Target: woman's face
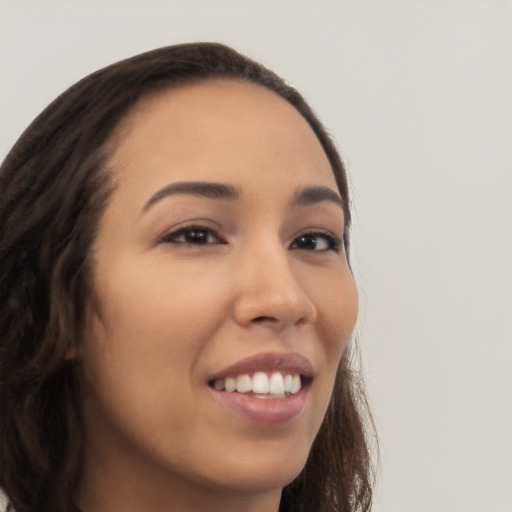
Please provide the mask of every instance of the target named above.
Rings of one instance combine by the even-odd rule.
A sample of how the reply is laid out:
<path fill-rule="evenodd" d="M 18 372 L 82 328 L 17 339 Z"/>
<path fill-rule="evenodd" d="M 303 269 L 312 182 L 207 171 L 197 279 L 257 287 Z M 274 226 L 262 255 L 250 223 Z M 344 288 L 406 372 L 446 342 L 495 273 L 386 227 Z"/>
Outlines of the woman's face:
<path fill-rule="evenodd" d="M 322 421 L 331 393 L 339 360 L 353 330 L 357 314 L 357 293 L 341 244 L 344 221 L 337 185 L 324 151 L 308 124 L 290 104 L 263 87 L 236 81 L 214 80 L 164 92 L 144 101 L 119 127 L 120 140 L 109 164 L 117 186 L 104 213 L 92 251 L 94 303 L 88 311 L 84 337 L 73 354 L 81 363 L 86 441 L 83 489 L 101 496 L 101 485 L 124 486 L 135 496 L 139 487 L 151 497 L 163 489 L 193 489 L 197 492 L 233 492 L 242 495 L 277 492 L 300 472 Z"/>

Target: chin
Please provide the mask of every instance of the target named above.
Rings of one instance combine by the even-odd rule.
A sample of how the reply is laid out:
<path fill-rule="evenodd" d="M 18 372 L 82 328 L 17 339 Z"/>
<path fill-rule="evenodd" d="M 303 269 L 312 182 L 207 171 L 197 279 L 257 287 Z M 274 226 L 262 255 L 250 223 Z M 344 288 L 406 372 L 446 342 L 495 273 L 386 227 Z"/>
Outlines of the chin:
<path fill-rule="evenodd" d="M 260 456 L 246 457 L 237 464 L 221 465 L 211 481 L 212 485 L 243 495 L 268 492 L 277 489 L 281 489 L 293 481 L 301 472 L 306 462 L 309 450 L 305 450 L 304 454 L 300 449 L 292 453 L 284 454 L 278 457 L 272 456 L 264 457 Z"/>
<path fill-rule="evenodd" d="M 262 494 L 278 490 L 281 490 L 295 479 L 303 468 L 301 467 L 293 471 L 276 471 L 266 472 L 262 474 L 255 472 L 251 475 L 238 475 L 233 478 L 227 478 L 220 482 L 217 480 L 211 483 L 211 488 L 226 494 L 233 494 L 241 496 L 248 496 L 258 494 Z"/>

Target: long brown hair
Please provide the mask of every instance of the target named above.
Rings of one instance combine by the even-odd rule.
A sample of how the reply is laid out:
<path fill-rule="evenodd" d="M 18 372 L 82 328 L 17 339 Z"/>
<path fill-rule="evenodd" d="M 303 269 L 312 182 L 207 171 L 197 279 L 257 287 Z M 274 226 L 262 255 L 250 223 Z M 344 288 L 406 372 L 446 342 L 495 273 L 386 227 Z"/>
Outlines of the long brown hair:
<path fill-rule="evenodd" d="M 349 246 L 350 207 L 346 173 L 335 146 L 321 123 L 301 95 L 270 70 L 225 46 L 212 43 L 195 43 L 162 48 L 127 59 L 89 75 L 66 91 L 44 110 L 23 134 L 0 167 L 0 485 L 7 493 L 18 512 L 65 512 L 73 509 L 72 496 L 80 480 L 83 438 L 79 389 L 74 363 L 66 360 L 65 353 L 78 337 L 86 298 L 90 293 L 90 250 L 100 218 L 113 188 L 107 166 L 109 141 L 119 123 L 141 98 L 162 89 L 218 77 L 246 80 L 274 91 L 296 108 L 313 129 L 329 160 L 344 204 L 346 246 Z M 354 347 L 349 347 L 343 355 L 329 408 L 303 470 L 283 491 L 280 511 L 335 512 L 368 511 L 371 506 L 373 473 L 368 441 L 373 435 L 373 428 L 359 374 L 351 359 Z"/>

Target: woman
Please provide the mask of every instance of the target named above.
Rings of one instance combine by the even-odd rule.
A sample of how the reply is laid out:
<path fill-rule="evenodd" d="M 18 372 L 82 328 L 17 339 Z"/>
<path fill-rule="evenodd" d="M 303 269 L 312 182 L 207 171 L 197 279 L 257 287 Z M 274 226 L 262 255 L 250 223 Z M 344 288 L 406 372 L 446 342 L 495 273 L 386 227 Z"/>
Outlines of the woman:
<path fill-rule="evenodd" d="M 317 118 L 300 95 L 269 70 L 222 45 L 201 43 L 163 48 L 125 60 L 86 77 L 54 101 L 25 132 L 6 159 L 0 171 L 1 279 L 2 293 L 0 371 L 0 485 L 18 512 L 145 510 L 342 511 L 369 510 L 371 503 L 371 466 L 366 433 L 369 418 L 363 389 L 352 367 L 348 343 L 357 318 L 357 294 L 348 261 L 350 214 L 346 175 L 336 149 Z"/>

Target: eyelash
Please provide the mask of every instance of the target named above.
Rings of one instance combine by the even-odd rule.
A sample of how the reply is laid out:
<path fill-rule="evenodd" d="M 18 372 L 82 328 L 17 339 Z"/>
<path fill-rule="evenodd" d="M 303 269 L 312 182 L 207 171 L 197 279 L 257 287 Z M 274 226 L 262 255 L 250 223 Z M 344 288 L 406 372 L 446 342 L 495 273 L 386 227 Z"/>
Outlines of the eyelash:
<path fill-rule="evenodd" d="M 306 238 L 312 239 L 322 237 L 327 243 L 327 248 L 318 250 L 315 252 L 322 252 L 333 251 L 337 253 L 340 253 L 343 247 L 343 240 L 340 238 L 333 235 L 330 231 L 321 229 L 316 230 L 304 232 L 296 236 L 291 246 L 292 249 L 301 249 L 295 245 L 297 245 L 297 240 L 301 238 L 304 240 Z"/>
<path fill-rule="evenodd" d="M 189 235 L 195 231 L 198 232 L 206 233 L 207 237 L 213 235 L 217 241 L 217 243 L 226 244 L 227 242 L 222 239 L 216 232 L 215 230 L 209 227 L 200 225 L 193 224 L 189 225 L 183 226 L 174 231 L 169 232 L 165 234 L 162 238 L 162 242 L 167 243 L 171 243 L 193 245 L 208 245 L 212 242 L 204 241 L 206 242 L 201 241 L 198 243 L 186 240 L 178 241 L 181 236 Z"/>
<path fill-rule="evenodd" d="M 324 252 L 333 251 L 337 253 L 341 252 L 343 248 L 343 239 L 332 234 L 329 230 L 317 229 L 310 231 L 306 231 L 296 236 L 290 246 L 291 250 L 306 250 L 310 252 Z M 174 231 L 169 232 L 164 235 L 161 240 L 162 243 L 168 243 L 192 245 L 209 245 L 213 243 L 209 240 L 212 235 L 215 239 L 215 243 L 224 245 L 228 243 L 219 236 L 215 230 L 206 226 L 193 224 L 180 227 Z M 327 247 L 323 249 L 315 250 L 319 240 L 317 240 L 313 249 L 300 248 L 297 240 L 302 239 L 302 243 L 309 244 L 315 239 L 322 238 L 327 242 Z M 179 240 L 180 237 L 185 237 L 192 234 L 195 231 L 206 235 L 206 237 L 198 238 L 194 241 L 185 239 Z"/>

